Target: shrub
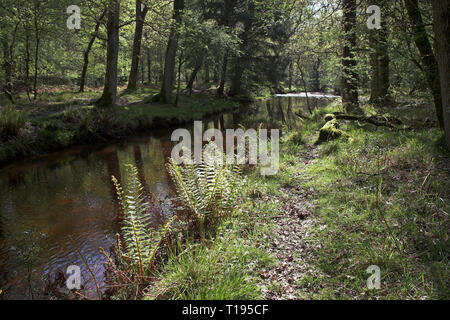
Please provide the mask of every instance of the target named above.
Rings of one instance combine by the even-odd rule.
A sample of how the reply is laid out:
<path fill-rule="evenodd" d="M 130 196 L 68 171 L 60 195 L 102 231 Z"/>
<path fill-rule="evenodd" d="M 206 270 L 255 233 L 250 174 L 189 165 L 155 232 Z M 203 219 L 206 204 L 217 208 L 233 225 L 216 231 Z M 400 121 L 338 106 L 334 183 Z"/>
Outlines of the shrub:
<path fill-rule="evenodd" d="M 221 151 L 215 149 L 215 156 L 214 160 L 209 152 L 211 144 L 203 148 L 203 161 L 197 163 L 178 165 L 171 158 L 166 165 L 168 171 L 174 183 L 178 195 L 189 219 L 194 221 L 203 240 L 205 236 L 205 227 L 225 216 L 231 211 L 236 202 L 238 193 L 242 185 L 243 180 L 241 176 L 241 166 L 225 164 L 224 155 Z"/>
<path fill-rule="evenodd" d="M 15 137 L 19 134 L 21 128 L 23 128 L 27 120 L 27 117 L 25 112 L 18 110 L 13 106 L 7 106 L 0 109 L 0 140 L 6 140 Z"/>

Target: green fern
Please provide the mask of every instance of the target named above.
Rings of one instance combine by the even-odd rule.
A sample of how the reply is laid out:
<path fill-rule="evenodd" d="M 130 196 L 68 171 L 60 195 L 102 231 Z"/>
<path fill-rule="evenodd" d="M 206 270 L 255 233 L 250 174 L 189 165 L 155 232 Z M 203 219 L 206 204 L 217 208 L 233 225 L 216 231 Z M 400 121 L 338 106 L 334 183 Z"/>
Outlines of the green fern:
<path fill-rule="evenodd" d="M 225 155 L 217 150 L 215 150 L 214 155 L 210 152 L 210 145 L 205 146 L 203 153 L 203 161 L 199 164 L 190 164 L 178 165 L 171 158 L 166 165 L 168 171 L 174 183 L 178 195 L 182 203 L 183 208 L 188 212 L 188 216 L 197 224 L 202 240 L 204 237 L 205 226 L 210 224 L 229 213 L 236 202 L 237 196 L 243 180 L 241 176 L 241 167 L 236 165 L 228 165 L 224 164 Z"/>
<path fill-rule="evenodd" d="M 137 169 L 133 166 L 127 166 L 128 182 L 124 191 L 117 179 L 113 175 L 112 179 L 117 191 L 123 217 L 123 224 L 121 228 L 122 234 L 124 241 L 124 257 L 123 261 L 129 261 L 132 267 L 136 270 L 138 275 L 142 278 L 148 275 L 153 266 L 155 257 L 161 243 L 169 232 L 172 224 L 177 217 L 173 217 L 157 230 L 150 228 L 149 223 L 150 216 L 149 211 L 149 206 L 144 197 L 143 187 L 139 181 Z"/>

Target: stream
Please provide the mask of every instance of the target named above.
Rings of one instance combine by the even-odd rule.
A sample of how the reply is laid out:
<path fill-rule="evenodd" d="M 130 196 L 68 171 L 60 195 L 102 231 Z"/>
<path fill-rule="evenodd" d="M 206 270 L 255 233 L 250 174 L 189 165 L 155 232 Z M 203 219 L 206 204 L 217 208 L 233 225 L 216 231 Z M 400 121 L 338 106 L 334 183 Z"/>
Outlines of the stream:
<path fill-rule="evenodd" d="M 115 242 L 115 236 L 120 230 L 119 210 L 114 186 L 109 177 L 114 176 L 120 180 L 125 174 L 125 164 L 134 164 L 138 169 L 139 177 L 146 190 L 157 196 L 163 204 L 162 210 L 152 210 L 152 221 L 156 225 L 176 213 L 172 200 L 175 196 L 172 184 L 165 168 L 165 161 L 170 155 L 174 144 L 169 139 L 174 128 L 144 133 L 108 144 L 74 146 L 64 150 L 13 163 L 0 169 L 0 292 L 0 299 L 33 299 L 44 298 L 43 293 L 48 279 L 54 279 L 58 274 L 65 273 L 69 264 L 81 267 L 83 294 L 91 298 L 97 297 L 92 278 L 81 258 L 79 252 L 85 257 L 101 286 L 104 290 L 104 256 L 99 253 L 99 246 L 108 251 Z M 244 105 L 234 112 L 204 120 L 204 129 L 217 128 L 221 130 L 235 128 L 241 125 L 256 128 L 262 122 L 266 128 L 294 128 L 301 125 L 302 120 L 297 114 L 308 116 L 309 112 L 308 104 L 311 109 L 324 107 L 336 97 L 320 94 L 309 94 L 307 103 L 305 94 L 279 95 L 268 100 Z"/>

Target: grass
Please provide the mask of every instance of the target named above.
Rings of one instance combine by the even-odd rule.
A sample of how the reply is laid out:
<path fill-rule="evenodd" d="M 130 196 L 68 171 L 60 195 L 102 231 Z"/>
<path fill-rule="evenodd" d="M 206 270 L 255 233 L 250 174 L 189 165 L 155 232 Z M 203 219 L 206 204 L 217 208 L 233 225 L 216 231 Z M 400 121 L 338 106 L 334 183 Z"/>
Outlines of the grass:
<path fill-rule="evenodd" d="M 14 138 L 19 135 L 20 131 L 24 126 L 27 120 L 27 115 L 24 111 L 16 110 L 13 105 L 9 105 L 0 108 L 0 142 L 9 139 Z"/>
<path fill-rule="evenodd" d="M 292 253 L 296 260 L 309 267 L 296 281 L 298 299 L 449 299 L 449 238 L 450 186 L 449 155 L 440 142 L 441 130 L 432 127 L 415 130 L 395 131 L 380 127 L 360 126 L 354 123 L 342 123 L 341 127 L 349 136 L 317 146 L 317 157 L 309 162 L 300 156 L 317 139 L 318 131 L 324 124 L 323 115 L 340 109 L 337 103 L 326 108 L 315 112 L 299 131 L 288 132 L 282 140 L 280 174 L 270 177 L 260 177 L 256 169 L 249 172 L 248 183 L 242 194 L 242 204 L 229 219 L 222 223 L 216 236 L 206 244 L 189 243 L 175 255 L 171 255 L 157 276 L 159 280 L 149 291 L 147 298 L 188 299 L 264 299 L 263 287 L 273 291 L 281 290 L 281 282 L 266 283 L 260 276 L 260 270 L 275 268 L 284 261 L 277 261 L 267 250 L 268 239 L 277 236 L 272 218 L 283 212 L 283 188 L 314 190 L 314 213 L 309 219 L 311 226 L 308 233 L 300 236 L 306 241 L 306 248 Z M 381 272 L 381 289 L 373 290 L 367 289 L 367 267 L 377 265 Z"/>
<path fill-rule="evenodd" d="M 320 148 L 321 156 L 314 165 L 307 168 L 307 173 L 312 179 L 302 187 L 313 187 L 317 193 L 317 220 L 309 241 L 320 241 L 322 247 L 314 253 L 316 271 L 315 282 L 319 282 L 316 292 L 303 292 L 304 297 L 401 299 L 449 299 L 448 234 L 449 226 L 448 222 L 450 181 L 448 172 L 439 163 L 445 154 L 433 143 L 441 132 L 434 130 L 402 133 L 385 131 L 367 132 L 357 129 L 348 129 L 353 138 L 352 142 L 337 141 Z M 378 291 L 366 290 L 366 268 L 375 264 L 381 268 L 382 288 Z M 302 284 L 309 282 L 307 276 Z"/>
<path fill-rule="evenodd" d="M 435 128 L 404 131 L 393 131 L 382 128 L 361 128 L 352 123 L 342 125 L 343 130 L 349 134 L 350 138 L 336 140 L 320 146 L 318 159 L 307 165 L 292 160 L 292 155 L 282 155 L 281 171 L 291 170 L 305 175 L 301 180 L 293 178 L 287 184 L 315 190 L 316 205 L 313 227 L 307 238 L 312 248 L 305 257 L 312 269 L 299 280 L 299 297 L 307 299 L 449 299 L 449 224 L 448 219 L 450 190 L 449 155 L 439 142 L 442 132 Z M 320 118 L 327 112 L 335 111 L 336 106 L 332 106 L 327 110 L 322 110 L 313 116 L 313 120 L 305 124 L 302 134 L 295 133 L 314 142 Z M 365 271 L 372 264 L 381 268 L 381 290 L 367 290 L 366 281 L 369 276 Z M 285 147 L 300 146 L 294 140 Z"/>
<path fill-rule="evenodd" d="M 259 283 L 261 270 L 274 264 L 274 259 L 267 251 L 263 239 L 274 230 L 274 226 L 267 212 L 277 212 L 272 202 L 263 201 L 253 201 L 243 195 L 241 204 L 234 211 L 232 216 L 220 222 L 217 229 L 209 229 L 209 240 L 202 242 L 187 241 L 187 243 L 177 245 L 178 250 L 169 254 L 168 259 L 156 276 L 159 280 L 148 289 L 146 299 L 167 299 L 220 300 L 228 299 L 235 300 L 251 300 L 264 298 Z M 251 175 L 242 191 L 242 195 L 254 194 L 259 187 L 256 175 Z"/>

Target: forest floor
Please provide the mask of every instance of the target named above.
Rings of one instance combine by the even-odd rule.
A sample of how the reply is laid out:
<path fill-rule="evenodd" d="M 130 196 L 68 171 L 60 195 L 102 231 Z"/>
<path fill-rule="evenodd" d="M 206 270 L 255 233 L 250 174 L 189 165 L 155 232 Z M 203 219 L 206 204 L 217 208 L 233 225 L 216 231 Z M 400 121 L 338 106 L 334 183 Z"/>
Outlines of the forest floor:
<path fill-rule="evenodd" d="M 240 204 L 230 218 L 220 223 L 218 230 L 206 244 L 188 243 L 183 253 L 167 262 L 157 276 L 159 280 L 150 289 L 145 298 L 189 299 L 450 299 L 449 237 L 450 187 L 450 155 L 441 140 L 442 132 L 429 121 L 419 121 L 422 113 L 432 114 L 432 110 L 413 104 L 392 108 L 389 114 L 418 120 L 409 122 L 416 128 L 396 129 L 360 124 L 354 121 L 341 121 L 341 128 L 348 136 L 318 145 L 314 145 L 327 113 L 340 110 L 337 104 L 315 112 L 299 129 L 290 131 L 281 139 L 280 170 L 276 176 L 260 176 L 259 170 L 248 170 Z M 380 289 L 369 289 L 367 283 L 369 266 L 377 266 L 380 271 Z M 366 114 L 374 113 L 372 108 L 366 107 Z"/>
<path fill-rule="evenodd" d="M 155 87 L 141 87 L 133 92 L 128 92 L 123 88 L 119 88 L 119 95 L 116 107 L 109 109 L 97 109 L 92 104 L 102 95 L 100 90 L 88 90 L 82 93 L 77 93 L 61 88 L 59 90 L 42 88 L 37 100 L 30 103 L 25 93 L 16 97 L 16 104 L 10 111 L 6 110 L 0 113 L 0 127 L 8 127 L 17 128 L 13 136 L 3 137 L 0 129 L 0 165 L 25 157 L 35 156 L 47 152 L 56 150 L 77 144 L 109 141 L 113 139 L 118 139 L 136 132 L 163 127 L 175 126 L 215 114 L 231 110 L 237 106 L 236 102 L 223 99 L 218 99 L 208 92 L 202 93 L 195 93 L 191 96 L 181 95 L 178 107 L 152 102 L 152 98 L 159 90 Z"/>
<path fill-rule="evenodd" d="M 346 121 L 341 121 L 341 127 L 349 136 L 316 146 L 317 132 L 325 122 L 323 118 L 326 112 L 338 111 L 335 105 L 314 114 L 301 129 L 288 135 L 282 149 L 280 175 L 272 178 L 256 178 L 268 185 L 266 197 L 279 200 L 279 216 L 274 219 L 275 231 L 269 238 L 269 250 L 276 261 L 275 265 L 261 271 L 264 297 L 270 299 L 447 299 L 450 295 L 449 239 L 450 185 L 450 156 L 439 138 L 442 134 L 437 128 L 412 121 L 418 128 L 398 130 Z M 391 109 L 391 115 L 420 119 L 420 114 L 427 111 L 412 105 Z M 370 290 L 367 286 L 367 279 L 372 275 L 365 270 L 374 265 L 380 268 L 381 286 L 379 290 Z"/>

